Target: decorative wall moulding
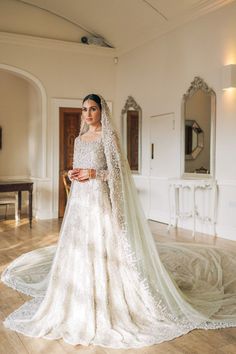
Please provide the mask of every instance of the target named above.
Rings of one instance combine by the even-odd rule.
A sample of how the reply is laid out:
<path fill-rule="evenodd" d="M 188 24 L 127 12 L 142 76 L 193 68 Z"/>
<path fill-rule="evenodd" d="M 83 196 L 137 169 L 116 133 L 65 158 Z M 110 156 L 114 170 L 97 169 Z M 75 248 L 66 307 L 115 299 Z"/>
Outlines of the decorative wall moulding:
<path fill-rule="evenodd" d="M 13 33 L 4 32 L 0 32 L 0 43 L 23 45 L 52 49 L 77 52 L 85 54 L 91 54 L 95 55 L 108 57 L 112 57 L 116 56 L 116 50 L 112 48 L 106 47 L 100 47 L 93 45 L 85 45 L 80 43 L 65 41 L 54 39 L 50 39 L 39 37 L 34 37 L 32 36 Z"/>

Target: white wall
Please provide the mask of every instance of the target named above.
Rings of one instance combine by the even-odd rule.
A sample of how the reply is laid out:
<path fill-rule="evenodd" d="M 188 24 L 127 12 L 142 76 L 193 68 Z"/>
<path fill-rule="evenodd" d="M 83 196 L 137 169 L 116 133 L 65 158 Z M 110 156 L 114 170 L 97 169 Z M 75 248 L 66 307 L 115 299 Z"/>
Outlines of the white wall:
<path fill-rule="evenodd" d="M 120 57 L 117 69 L 116 104 L 116 112 L 119 120 L 119 114 L 126 100 L 128 95 L 132 95 L 143 111 L 143 131 L 142 174 L 145 188 L 142 192 L 144 199 L 148 197 L 149 191 L 147 181 L 149 174 L 150 151 L 149 132 L 150 117 L 167 113 L 173 112 L 176 120 L 176 154 L 175 159 L 179 161 L 175 176 L 166 176 L 165 186 L 158 182 L 158 174 L 156 178 L 156 195 L 159 195 L 159 200 L 166 201 L 163 205 L 162 215 L 156 215 L 157 219 L 168 222 L 167 186 L 169 177 L 180 177 L 180 143 L 181 101 L 184 94 L 195 76 L 200 76 L 216 93 L 217 100 L 216 115 L 216 176 L 219 186 L 219 197 L 218 220 L 217 228 L 219 236 L 232 238 L 236 240 L 236 166 L 234 162 L 234 153 L 236 149 L 235 133 L 236 129 L 236 91 L 223 92 L 221 86 L 221 66 L 231 63 L 236 63 L 236 4 L 233 3 L 221 9 L 173 31 Z M 139 176 L 138 186 L 141 183 Z M 148 216 L 149 211 L 145 210 Z"/>

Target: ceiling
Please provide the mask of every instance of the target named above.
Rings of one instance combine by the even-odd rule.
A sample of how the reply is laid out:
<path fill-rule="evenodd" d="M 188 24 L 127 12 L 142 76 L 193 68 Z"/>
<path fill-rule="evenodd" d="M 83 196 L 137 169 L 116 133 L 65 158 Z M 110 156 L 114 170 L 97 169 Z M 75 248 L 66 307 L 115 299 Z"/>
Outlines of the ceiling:
<path fill-rule="evenodd" d="M 14 0 L 19 3 L 36 8 L 40 11 L 45 11 L 71 23 L 76 26 L 85 34 L 89 36 L 94 35 L 103 37 L 106 43 L 115 48 L 121 53 L 130 50 L 175 28 L 189 21 L 191 21 L 209 12 L 213 11 L 236 0 L 65 0 Z"/>

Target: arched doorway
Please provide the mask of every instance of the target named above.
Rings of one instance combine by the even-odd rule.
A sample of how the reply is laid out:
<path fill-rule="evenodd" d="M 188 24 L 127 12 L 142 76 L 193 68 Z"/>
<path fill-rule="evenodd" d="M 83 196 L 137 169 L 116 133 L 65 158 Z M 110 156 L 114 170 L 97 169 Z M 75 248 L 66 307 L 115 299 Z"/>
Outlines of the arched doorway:
<path fill-rule="evenodd" d="M 37 132 L 38 138 L 36 142 L 37 146 L 34 146 L 35 150 L 38 154 L 40 150 L 40 168 L 34 168 L 33 176 L 28 177 L 46 178 L 48 174 L 47 171 L 47 158 L 46 160 L 47 152 L 47 143 L 46 139 L 47 133 L 46 125 L 47 119 L 47 100 L 46 91 L 40 80 L 36 77 L 30 73 L 26 71 L 16 67 L 5 64 L 0 63 L 0 70 L 5 71 L 21 78 L 29 83 L 34 89 L 34 93 L 32 99 L 37 100 L 39 107 L 37 114 L 37 118 L 33 113 L 31 118 L 32 120 L 30 125 L 34 127 L 35 130 L 38 129 Z M 28 143 L 32 145 L 35 144 L 35 139 L 32 138 Z M 31 156 L 32 161 L 34 160 L 34 156 Z M 40 129 L 37 128 L 37 125 L 40 126 Z M 35 118 L 37 121 L 34 122 Z"/>
<path fill-rule="evenodd" d="M 0 63 L 1 87 L 2 96 L 1 99 L 1 123 L 4 127 L 2 130 L 3 140 L 3 144 L 1 152 L 1 169 L 0 173 L 3 179 L 16 179 L 29 178 L 34 182 L 33 213 L 36 218 L 42 219 L 51 217 L 50 211 L 52 202 L 51 189 L 50 171 L 47 171 L 47 98 L 45 89 L 40 80 L 29 72 L 10 65 Z M 27 199 L 23 197 L 23 211 L 25 206 L 27 209 Z M 5 97 L 7 102 L 3 102 Z"/>

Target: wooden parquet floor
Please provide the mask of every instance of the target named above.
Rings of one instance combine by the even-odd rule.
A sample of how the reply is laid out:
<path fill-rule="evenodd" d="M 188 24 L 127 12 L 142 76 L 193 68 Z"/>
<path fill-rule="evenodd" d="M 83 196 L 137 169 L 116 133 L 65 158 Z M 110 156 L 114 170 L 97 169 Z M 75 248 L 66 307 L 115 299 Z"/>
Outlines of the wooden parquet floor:
<path fill-rule="evenodd" d="M 232 328 L 219 330 L 195 330 L 188 334 L 170 341 L 149 347 L 145 347 L 141 349 L 132 349 L 124 350 L 110 349 L 97 346 L 73 346 L 66 344 L 63 340 L 52 341 L 27 337 L 7 329 L 3 326 L 2 321 L 7 315 L 18 307 L 27 300 L 27 296 L 22 295 L 0 283 L 0 317 L 1 321 L 0 328 L 0 354 L 63 354 L 67 353 L 90 354 L 236 354 L 236 328 Z M 14 220 L 0 221 L 0 273 L 4 269 L 7 264 L 23 253 L 39 247 L 50 245 L 57 242 L 58 235 L 60 227 L 60 221 L 56 220 L 37 221 L 33 221 L 33 229 L 29 228 L 27 220 L 23 218 L 17 226 Z M 236 242 L 215 238 L 207 235 L 197 234 L 194 241 L 189 231 L 179 229 L 178 232 L 174 229 L 168 234 L 165 225 L 154 222 L 149 222 L 153 233 L 158 240 L 168 242 L 174 241 L 181 242 L 200 242 L 210 244 L 215 244 L 221 247 L 230 248 L 236 248 Z"/>

